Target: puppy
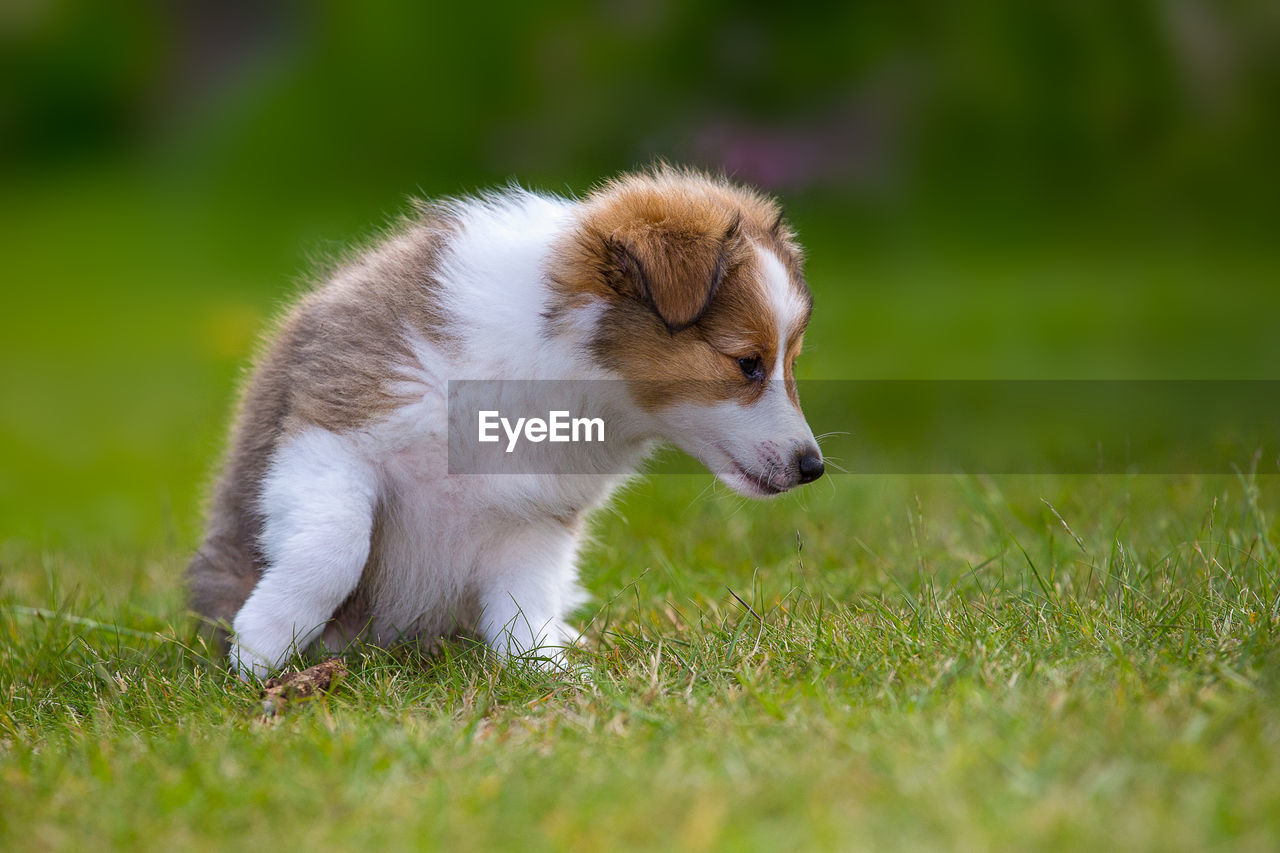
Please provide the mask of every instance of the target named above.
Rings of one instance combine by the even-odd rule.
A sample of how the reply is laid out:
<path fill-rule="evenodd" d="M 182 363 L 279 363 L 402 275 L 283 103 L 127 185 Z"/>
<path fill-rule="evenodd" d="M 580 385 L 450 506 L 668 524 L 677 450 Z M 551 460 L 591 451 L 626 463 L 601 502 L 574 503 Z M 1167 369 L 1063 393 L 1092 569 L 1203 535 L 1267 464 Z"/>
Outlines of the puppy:
<path fill-rule="evenodd" d="M 192 608 L 209 624 L 230 625 L 229 659 L 242 675 L 263 676 L 320 638 L 332 649 L 359 637 L 381 643 L 469 631 L 506 656 L 547 649 L 541 661 L 553 663 L 577 637 L 564 618 L 581 600 L 575 558 L 587 514 L 604 503 L 658 442 L 667 440 L 697 458 L 731 489 L 751 497 L 772 497 L 823 475 L 823 458 L 800 408 L 792 370 L 812 308 L 799 248 L 775 201 L 725 180 L 665 166 L 611 180 L 581 199 L 565 199 L 514 188 L 478 197 L 425 205 L 379 246 L 355 258 L 296 303 L 271 335 L 244 390 L 227 454 L 212 497 L 205 537 L 187 572 Z M 512 382 L 503 400 L 537 408 L 537 380 L 570 380 L 572 406 L 594 407 L 610 432 L 607 444 L 580 450 L 574 470 L 559 470 L 548 453 L 568 454 L 574 447 L 538 443 L 543 466 L 521 473 L 464 471 L 470 450 L 451 456 L 451 380 Z"/>

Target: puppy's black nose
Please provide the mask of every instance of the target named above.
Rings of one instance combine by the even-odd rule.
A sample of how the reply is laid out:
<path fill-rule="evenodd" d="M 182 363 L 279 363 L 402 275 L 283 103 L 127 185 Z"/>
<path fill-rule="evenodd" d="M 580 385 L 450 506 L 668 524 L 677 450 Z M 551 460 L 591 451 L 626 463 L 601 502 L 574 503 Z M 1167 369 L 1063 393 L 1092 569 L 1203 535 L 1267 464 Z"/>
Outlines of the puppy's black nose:
<path fill-rule="evenodd" d="M 821 457 L 818 453 L 811 451 L 801 451 L 798 461 L 799 479 L 799 484 L 805 484 L 815 481 L 824 474 L 824 465 Z"/>

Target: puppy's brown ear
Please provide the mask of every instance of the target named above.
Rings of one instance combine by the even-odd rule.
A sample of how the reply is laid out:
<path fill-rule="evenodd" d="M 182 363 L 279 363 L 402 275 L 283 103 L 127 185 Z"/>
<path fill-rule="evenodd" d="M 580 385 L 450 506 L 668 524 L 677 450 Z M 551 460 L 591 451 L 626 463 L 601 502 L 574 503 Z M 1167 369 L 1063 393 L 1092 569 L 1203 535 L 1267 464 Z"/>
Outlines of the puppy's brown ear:
<path fill-rule="evenodd" d="M 710 232 L 688 227 L 678 222 L 638 222 L 620 229 L 605 239 L 615 283 L 648 303 L 672 334 L 688 328 L 706 312 L 729 266 L 739 239 L 739 223 L 736 218 L 726 229 Z"/>

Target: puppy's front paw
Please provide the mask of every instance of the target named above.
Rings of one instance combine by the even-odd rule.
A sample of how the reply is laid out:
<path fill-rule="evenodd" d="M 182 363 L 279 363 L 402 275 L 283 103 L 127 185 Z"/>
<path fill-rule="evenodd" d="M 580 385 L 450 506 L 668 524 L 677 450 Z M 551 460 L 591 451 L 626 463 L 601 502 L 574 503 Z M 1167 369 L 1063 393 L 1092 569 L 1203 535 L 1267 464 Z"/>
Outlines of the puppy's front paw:
<path fill-rule="evenodd" d="M 283 663 L 294 644 L 293 632 L 273 619 L 263 617 L 246 605 L 234 621 L 229 656 L 230 663 L 242 680 L 248 682 L 253 679 L 262 680 Z"/>
<path fill-rule="evenodd" d="M 274 667 L 274 662 L 261 655 L 251 651 L 236 639 L 232 643 L 229 652 L 229 663 L 237 676 L 243 683 L 250 684 L 265 680 Z"/>
<path fill-rule="evenodd" d="M 301 630 L 295 619 L 282 618 L 278 609 L 255 593 L 246 603 L 233 621 L 233 633 L 229 655 L 231 663 L 242 679 L 255 678 L 260 680 L 284 664 L 293 650 L 305 648 L 317 631 L 310 634 Z"/>

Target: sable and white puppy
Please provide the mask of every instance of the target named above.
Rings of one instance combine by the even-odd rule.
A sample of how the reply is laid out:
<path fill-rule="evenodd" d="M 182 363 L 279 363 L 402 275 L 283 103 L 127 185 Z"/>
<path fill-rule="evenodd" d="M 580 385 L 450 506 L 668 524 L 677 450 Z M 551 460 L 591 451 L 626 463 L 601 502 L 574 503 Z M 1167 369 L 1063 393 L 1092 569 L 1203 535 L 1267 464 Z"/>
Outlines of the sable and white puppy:
<path fill-rule="evenodd" d="M 580 200 L 511 189 L 475 198 L 425 205 L 391 237 L 342 268 L 291 308 L 263 350 L 243 395 L 226 460 L 212 498 L 205 540 L 188 568 L 192 607 L 205 619 L 232 627 L 230 659 L 242 674 L 263 675 L 318 639 L 335 648 L 358 636 L 378 642 L 472 631 L 504 655 L 548 647 L 552 661 L 577 635 L 563 619 L 580 602 L 575 557 L 586 513 L 601 505 L 658 441 L 668 440 L 700 460 L 724 483 L 746 496 L 769 497 L 822 476 L 822 456 L 801 411 L 792 370 L 813 303 L 801 272 L 801 253 L 775 202 L 749 189 L 691 171 L 663 167 L 610 181 Z M 585 473 L 453 474 L 448 467 L 447 382 L 458 379 L 579 380 L 583 402 L 609 414 L 610 443 L 587 451 Z"/>

